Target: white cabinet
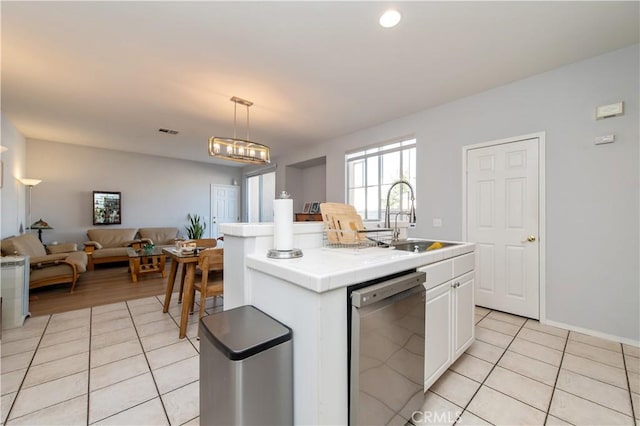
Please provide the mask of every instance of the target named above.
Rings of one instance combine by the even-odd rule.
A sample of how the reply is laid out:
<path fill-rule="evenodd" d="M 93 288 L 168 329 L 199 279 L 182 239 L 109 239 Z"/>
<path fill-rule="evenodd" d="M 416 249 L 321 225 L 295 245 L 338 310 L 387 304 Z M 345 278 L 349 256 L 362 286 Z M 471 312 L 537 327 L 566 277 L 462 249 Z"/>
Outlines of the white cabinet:
<path fill-rule="evenodd" d="M 425 388 L 427 388 L 432 384 L 445 372 L 452 362 L 452 353 L 451 336 L 453 332 L 452 321 L 452 292 L 450 287 L 446 285 L 441 285 L 426 292 L 425 328 Z"/>
<path fill-rule="evenodd" d="M 419 268 L 418 271 L 424 271 L 427 275 L 425 285 L 427 289 L 426 296 L 425 329 L 425 389 L 428 389 L 469 346 L 474 340 L 474 293 L 473 289 L 474 277 L 474 253 L 461 256 Z"/>
<path fill-rule="evenodd" d="M 453 307 L 452 316 L 454 323 L 453 348 L 454 360 L 458 358 L 471 344 L 474 338 L 474 292 L 473 286 L 474 282 L 474 273 L 471 272 L 453 280 L 453 284 L 452 291 L 453 295 L 452 302 Z"/>
<path fill-rule="evenodd" d="M 29 286 L 29 258 L 22 256 L 8 256 L 0 258 L 0 295 L 2 298 L 2 329 L 7 329 L 22 326 L 26 317 L 29 315 L 28 308 Z"/>

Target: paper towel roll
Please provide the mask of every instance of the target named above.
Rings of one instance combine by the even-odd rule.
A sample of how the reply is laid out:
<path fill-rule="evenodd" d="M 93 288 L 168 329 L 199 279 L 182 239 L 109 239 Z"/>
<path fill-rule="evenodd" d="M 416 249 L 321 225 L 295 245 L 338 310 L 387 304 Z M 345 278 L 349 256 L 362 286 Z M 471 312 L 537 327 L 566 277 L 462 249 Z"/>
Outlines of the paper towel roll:
<path fill-rule="evenodd" d="M 274 212 L 274 249 L 281 251 L 293 250 L 293 199 L 276 199 L 273 204 Z"/>

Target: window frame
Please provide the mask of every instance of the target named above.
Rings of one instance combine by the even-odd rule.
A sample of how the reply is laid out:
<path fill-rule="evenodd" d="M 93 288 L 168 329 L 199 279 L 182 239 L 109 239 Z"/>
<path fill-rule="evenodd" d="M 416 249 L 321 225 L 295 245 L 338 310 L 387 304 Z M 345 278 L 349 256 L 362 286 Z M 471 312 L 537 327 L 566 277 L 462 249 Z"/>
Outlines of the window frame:
<path fill-rule="evenodd" d="M 403 179 L 403 171 L 405 168 L 405 161 L 403 153 L 413 149 L 413 165 L 409 165 L 410 173 L 413 172 L 413 176 L 408 176 L 408 179 L 416 191 L 417 175 L 417 139 L 414 134 L 406 136 L 397 138 L 381 143 L 352 150 L 345 153 L 345 199 L 347 203 L 355 205 L 355 201 L 349 198 L 351 191 L 356 188 L 364 188 L 364 211 L 357 212 L 363 217 L 363 221 L 370 222 L 379 222 L 384 220 L 384 215 L 386 196 L 389 189 L 383 190 L 384 186 L 388 187 L 390 183 L 384 183 L 384 168 L 383 157 L 387 154 L 399 152 L 399 176 L 393 182 Z M 363 165 L 364 169 L 362 173 L 363 185 L 356 187 L 350 187 L 350 181 L 354 178 L 350 173 L 350 165 L 357 161 L 363 161 Z M 368 193 L 367 188 L 371 188 L 377 186 L 377 198 L 380 204 L 377 206 L 378 218 L 368 216 Z M 368 185 L 368 169 L 367 160 L 371 158 L 377 158 L 377 185 Z M 398 211 L 402 211 L 407 210 L 409 206 L 404 206 L 404 197 L 400 194 L 400 205 Z M 406 190 L 406 187 L 401 186 L 400 192 Z M 391 209 L 392 213 L 397 210 Z"/>
<path fill-rule="evenodd" d="M 251 215 L 251 196 L 249 188 L 249 180 L 253 178 L 258 178 L 258 198 L 256 201 L 258 204 L 258 222 L 251 222 L 254 223 L 262 223 L 265 218 L 263 215 L 265 199 L 263 178 L 266 175 L 273 173 L 274 182 L 277 177 L 276 172 L 276 166 L 272 166 L 263 168 L 249 172 L 244 174 L 244 183 L 245 193 L 244 195 L 246 208 L 245 217 L 246 222 L 249 222 Z M 272 199 L 275 199 L 275 187 L 274 192 Z"/>

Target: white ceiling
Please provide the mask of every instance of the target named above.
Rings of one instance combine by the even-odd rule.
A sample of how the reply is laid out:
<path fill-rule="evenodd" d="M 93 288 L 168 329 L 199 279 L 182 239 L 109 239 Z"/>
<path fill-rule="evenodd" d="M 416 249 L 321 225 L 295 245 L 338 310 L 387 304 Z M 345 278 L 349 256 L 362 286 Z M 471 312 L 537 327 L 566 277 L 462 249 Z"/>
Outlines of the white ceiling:
<path fill-rule="evenodd" d="M 230 136 L 233 132 L 233 103 L 228 100 L 233 95 L 251 100 L 251 139 L 272 146 L 272 155 L 349 133 L 638 42 L 639 38 L 639 2 L 404 2 L 394 4 L 404 17 L 396 28 L 384 29 L 378 25 L 378 17 L 391 3 L 384 2 L 1 2 L 2 62 L 1 109 L 26 137 L 211 162 L 205 147 L 210 136 Z M 245 108 L 239 108 L 239 137 L 244 137 Z M 177 137 L 157 132 L 160 127 L 179 130 Z"/>

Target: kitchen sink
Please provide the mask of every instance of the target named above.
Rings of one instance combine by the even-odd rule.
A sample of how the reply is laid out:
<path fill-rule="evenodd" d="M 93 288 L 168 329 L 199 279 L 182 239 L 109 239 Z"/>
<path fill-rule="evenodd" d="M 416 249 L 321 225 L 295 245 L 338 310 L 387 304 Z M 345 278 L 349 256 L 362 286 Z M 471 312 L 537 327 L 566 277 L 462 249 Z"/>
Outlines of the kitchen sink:
<path fill-rule="evenodd" d="M 461 244 L 459 243 L 454 243 L 437 241 L 425 240 L 419 240 L 405 240 L 393 242 L 389 245 L 393 248 L 400 250 L 414 252 L 422 252 L 431 251 L 451 246 Z M 431 247 L 438 242 L 440 246 Z"/>

